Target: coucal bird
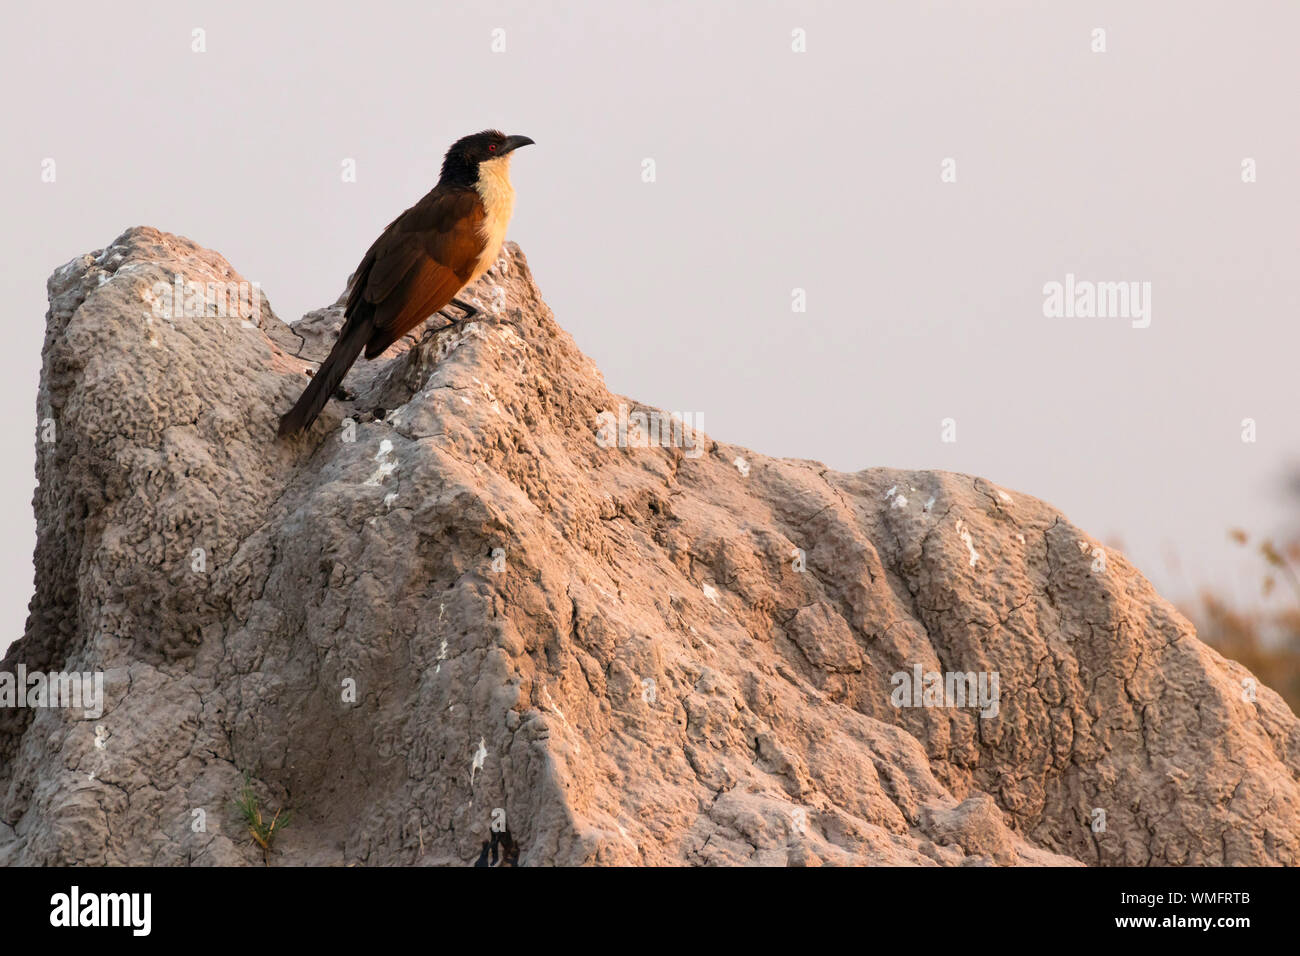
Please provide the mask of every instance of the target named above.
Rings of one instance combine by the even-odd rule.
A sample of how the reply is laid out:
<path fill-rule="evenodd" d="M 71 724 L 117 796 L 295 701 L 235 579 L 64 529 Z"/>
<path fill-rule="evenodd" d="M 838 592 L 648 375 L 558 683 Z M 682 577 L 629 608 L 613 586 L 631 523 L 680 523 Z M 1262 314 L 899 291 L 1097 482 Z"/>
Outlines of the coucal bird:
<path fill-rule="evenodd" d="M 477 309 L 456 299 L 457 293 L 480 277 L 497 259 L 513 209 L 515 193 L 508 176 L 512 151 L 535 142 L 528 137 L 488 130 L 461 138 L 446 153 L 438 183 L 432 191 L 393 221 L 367 251 L 354 276 L 345 308 L 345 321 L 335 345 L 296 404 L 280 421 L 279 436 L 291 435 L 310 426 L 364 348 L 366 358 L 375 358 L 398 339 L 450 304 L 466 313 L 451 325 L 470 319 Z"/>

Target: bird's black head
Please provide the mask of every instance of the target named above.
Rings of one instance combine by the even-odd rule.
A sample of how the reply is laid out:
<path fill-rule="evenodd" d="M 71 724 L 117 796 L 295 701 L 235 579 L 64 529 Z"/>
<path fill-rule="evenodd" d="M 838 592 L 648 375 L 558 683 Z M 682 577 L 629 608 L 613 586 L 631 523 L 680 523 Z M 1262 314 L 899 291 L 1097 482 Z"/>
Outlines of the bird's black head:
<path fill-rule="evenodd" d="M 462 138 L 451 146 L 444 159 L 441 182 L 471 184 L 477 180 L 478 168 L 481 163 L 502 159 L 519 147 L 535 143 L 530 137 L 517 135 L 508 136 L 496 130 L 486 130 Z"/>

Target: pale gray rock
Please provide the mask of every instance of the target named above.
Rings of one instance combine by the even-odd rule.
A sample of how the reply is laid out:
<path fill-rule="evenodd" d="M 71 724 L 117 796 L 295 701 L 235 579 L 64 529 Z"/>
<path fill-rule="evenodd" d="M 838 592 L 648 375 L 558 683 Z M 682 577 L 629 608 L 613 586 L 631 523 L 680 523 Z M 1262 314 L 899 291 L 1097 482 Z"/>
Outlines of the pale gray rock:
<path fill-rule="evenodd" d="M 1040 501 L 964 475 L 879 469 L 840 475 L 815 462 L 774 459 L 704 437 L 689 447 L 600 447 L 598 414 L 653 410 L 608 392 L 597 369 L 553 319 L 515 245 L 471 291 L 486 309 L 471 325 L 358 364 L 311 432 L 286 443 L 274 431 L 342 322 L 340 301 L 289 328 L 265 306 L 255 323 L 217 315 L 159 318 L 150 307 L 158 283 L 240 281 L 223 258 L 182 238 L 139 227 L 52 275 L 37 420 L 53 422 L 57 440 L 37 443 L 36 593 L 26 631 L 0 667 L 104 672 L 106 708 L 97 721 L 65 709 L 0 708 L 0 864 L 262 864 L 231 806 L 246 771 L 267 806 L 294 811 L 268 860 L 273 864 L 473 864 L 497 821 L 527 864 L 1292 864 L 1300 862 L 1300 723 L 1278 696 L 1197 640 L 1190 625 L 1125 561 Z M 997 716 L 970 707 L 894 707 L 895 675 L 922 671 L 998 674 Z"/>

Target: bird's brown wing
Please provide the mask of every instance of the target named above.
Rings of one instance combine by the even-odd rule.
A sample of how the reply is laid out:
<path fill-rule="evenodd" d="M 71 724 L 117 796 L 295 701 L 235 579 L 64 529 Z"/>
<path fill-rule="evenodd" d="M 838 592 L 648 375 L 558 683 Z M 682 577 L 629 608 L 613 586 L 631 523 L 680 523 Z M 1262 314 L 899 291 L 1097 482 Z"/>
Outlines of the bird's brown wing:
<path fill-rule="evenodd" d="M 480 196 L 474 189 L 435 189 L 391 224 L 369 250 L 358 269 L 346 308 L 349 320 L 364 314 L 373 319 L 374 331 L 364 351 L 370 359 L 449 303 L 473 272 L 484 247 L 480 229 L 485 214 Z"/>
<path fill-rule="evenodd" d="M 345 309 L 346 321 L 329 355 L 291 410 L 280 420 L 279 435 L 291 435 L 311 425 L 364 348 L 366 356 L 371 359 L 435 312 L 447 305 L 473 273 L 484 244 L 479 231 L 485 216 L 481 200 L 473 188 L 439 186 L 390 224 L 367 252 L 355 273 Z"/>

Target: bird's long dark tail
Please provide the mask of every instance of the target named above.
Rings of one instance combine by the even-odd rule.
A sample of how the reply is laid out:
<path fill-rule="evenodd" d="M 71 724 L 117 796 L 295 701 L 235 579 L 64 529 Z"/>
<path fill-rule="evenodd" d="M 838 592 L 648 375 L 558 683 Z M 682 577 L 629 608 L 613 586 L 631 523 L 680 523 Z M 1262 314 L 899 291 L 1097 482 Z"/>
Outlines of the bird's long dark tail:
<path fill-rule="evenodd" d="M 363 350 L 374 331 L 372 322 L 368 319 L 349 325 L 339 337 L 328 356 L 291 410 L 282 417 L 278 431 L 279 436 L 292 435 L 310 426 L 318 416 L 337 387 Z"/>

